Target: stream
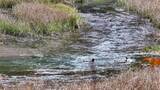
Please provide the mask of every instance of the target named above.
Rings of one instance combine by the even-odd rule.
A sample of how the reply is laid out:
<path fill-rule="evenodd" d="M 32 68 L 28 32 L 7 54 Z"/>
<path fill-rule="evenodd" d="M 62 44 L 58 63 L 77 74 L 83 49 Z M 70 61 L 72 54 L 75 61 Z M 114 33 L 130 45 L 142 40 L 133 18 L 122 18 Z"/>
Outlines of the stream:
<path fill-rule="evenodd" d="M 109 75 L 118 73 L 122 70 L 126 70 L 126 69 L 130 68 L 130 65 L 136 63 L 139 56 L 144 56 L 142 51 L 144 47 L 149 46 L 155 44 L 152 37 L 149 37 L 149 35 L 154 34 L 156 29 L 153 26 L 148 20 L 141 17 L 135 14 L 130 13 L 114 5 L 114 2 L 109 2 L 104 4 L 87 6 L 81 7 L 80 11 L 81 11 L 80 15 L 84 20 L 87 25 L 87 28 L 82 28 L 80 34 L 80 38 L 78 38 L 76 42 L 65 46 L 65 50 L 61 50 L 61 51 L 52 55 L 43 57 L 24 57 L 0 58 L 0 73 L 8 75 L 8 78 L 0 81 L 0 83 L 5 83 L 17 81 L 18 82 L 26 80 L 31 80 L 36 78 L 43 80 L 64 80 L 85 79 L 89 79 L 92 75 L 92 69 L 96 70 L 95 74 L 97 78 L 104 78 L 109 76 Z M 90 61 L 95 58 L 94 64 Z"/>

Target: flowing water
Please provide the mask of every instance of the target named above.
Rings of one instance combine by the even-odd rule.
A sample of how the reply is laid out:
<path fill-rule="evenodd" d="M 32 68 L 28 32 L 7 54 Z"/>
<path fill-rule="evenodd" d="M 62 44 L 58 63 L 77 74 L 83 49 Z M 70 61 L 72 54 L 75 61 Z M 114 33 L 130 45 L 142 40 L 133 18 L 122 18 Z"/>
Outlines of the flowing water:
<path fill-rule="evenodd" d="M 147 36 L 155 33 L 155 29 L 152 25 L 148 20 L 144 19 L 139 16 L 128 12 L 115 6 L 113 2 L 109 2 L 109 3 L 97 5 L 85 6 L 80 8 L 81 13 L 80 14 L 84 19 L 87 24 L 87 28 L 82 28 L 80 34 L 81 36 L 74 43 L 65 46 L 66 49 L 52 55 L 44 57 L 36 58 L 38 57 L 31 57 L 25 58 L 27 57 L 4 58 L 0 58 L 0 73 L 6 74 L 10 76 L 9 79 L 0 82 L 6 82 L 30 79 L 38 78 L 43 79 L 53 79 L 68 80 L 78 78 L 85 79 L 89 78 L 92 74 L 93 69 L 97 71 L 93 74 L 95 74 L 99 77 L 105 77 L 113 73 L 117 73 L 122 70 L 129 68 L 131 63 L 136 63 L 136 56 L 140 54 L 144 47 L 154 44 L 153 38 Z M 95 62 L 91 62 L 92 59 L 95 59 Z"/>

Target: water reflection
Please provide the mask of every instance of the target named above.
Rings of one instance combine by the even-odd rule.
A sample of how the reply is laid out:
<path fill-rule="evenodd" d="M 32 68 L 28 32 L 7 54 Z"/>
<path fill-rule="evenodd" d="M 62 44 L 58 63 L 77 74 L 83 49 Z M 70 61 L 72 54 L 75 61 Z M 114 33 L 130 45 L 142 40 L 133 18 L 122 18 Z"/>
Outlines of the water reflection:
<path fill-rule="evenodd" d="M 96 68 L 95 59 L 94 58 L 90 61 L 89 65 L 90 63 L 91 76 L 92 76 L 91 79 L 91 84 L 90 82 L 91 89 L 89 90 L 96 90 Z"/>
<path fill-rule="evenodd" d="M 90 64 L 90 69 L 92 73 L 91 72 L 92 75 L 96 74 L 96 68 L 95 59 L 92 59 L 89 64 Z"/>

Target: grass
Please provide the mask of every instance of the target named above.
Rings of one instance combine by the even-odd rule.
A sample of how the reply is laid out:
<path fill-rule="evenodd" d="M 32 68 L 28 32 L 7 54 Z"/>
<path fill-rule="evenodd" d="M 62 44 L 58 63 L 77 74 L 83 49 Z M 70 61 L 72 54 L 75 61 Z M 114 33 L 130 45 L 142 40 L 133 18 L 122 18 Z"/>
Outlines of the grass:
<path fill-rule="evenodd" d="M 12 8 L 14 5 L 24 2 L 22 3 L 27 2 L 40 3 L 53 3 L 51 4 L 62 2 L 60 3 L 65 3 L 65 1 L 69 2 L 73 2 L 76 0 L 0 0 L 0 8 Z"/>
<path fill-rule="evenodd" d="M 44 0 L 0 0 L 0 8 L 11 8 L 15 5 L 22 2 L 43 2 Z M 47 1 L 49 0 L 46 0 Z"/>
<path fill-rule="evenodd" d="M 3 33 L 7 34 L 18 35 L 19 36 L 23 34 L 24 37 L 25 34 L 29 34 L 31 31 L 30 27 L 29 26 L 29 25 L 24 22 L 19 22 L 13 23 L 8 21 L 2 20 L 0 20 L 0 31 Z"/>
<path fill-rule="evenodd" d="M 16 22 L 7 15 L 3 14 L 0 14 L 0 32 L 2 33 L 15 35 L 26 34 L 31 32 L 31 30 L 28 23 L 20 21 L 18 21 Z"/>
<path fill-rule="evenodd" d="M 119 3 L 121 3 L 121 5 L 125 6 L 127 9 L 135 11 L 139 14 L 140 14 L 144 17 L 149 18 L 151 21 L 152 22 L 158 27 L 160 28 L 160 0 L 119 0 Z"/>
<path fill-rule="evenodd" d="M 77 25 L 79 18 L 79 16 L 77 16 L 77 10 L 66 5 L 62 4 L 48 5 L 40 4 L 26 3 L 22 3 L 24 4 L 17 5 L 14 9 L 14 13 L 17 18 L 25 21 L 28 22 L 33 25 L 33 29 L 34 28 L 36 32 L 41 33 L 51 33 L 55 31 L 59 31 L 61 30 L 65 31 L 63 29 L 71 31 L 72 30 L 76 28 L 73 28 Z"/>
<path fill-rule="evenodd" d="M 107 2 L 108 1 L 110 0 L 92 0 L 90 1 L 88 0 L 89 3 L 94 4 L 102 4 Z"/>
<path fill-rule="evenodd" d="M 160 45 L 153 45 L 155 46 L 150 46 L 143 49 L 146 51 L 160 51 Z"/>
<path fill-rule="evenodd" d="M 159 90 L 160 88 L 160 77 L 159 79 L 160 73 L 159 68 L 155 69 L 147 68 L 142 70 L 136 71 L 129 71 L 122 73 L 119 75 L 115 77 L 107 78 L 109 79 L 99 80 L 86 80 L 79 82 L 74 81 L 70 83 L 65 83 L 57 82 L 53 80 L 54 81 L 36 81 L 32 80 L 32 82 L 30 81 L 24 84 L 24 81 L 23 84 L 16 84 L 11 86 L 7 85 L 9 86 L 4 85 L 6 86 L 1 85 L 2 90 L 38 90 Z"/>
<path fill-rule="evenodd" d="M 118 90 L 116 89 L 121 90 L 159 90 L 160 88 L 160 81 L 159 79 L 160 71 L 151 69 L 145 69 L 143 70 L 136 71 L 132 72 L 134 71 L 129 71 L 125 73 L 123 73 L 120 75 L 117 76 L 119 77 L 109 79 L 107 83 L 106 82 L 106 86 L 108 86 L 108 90 Z"/>
<path fill-rule="evenodd" d="M 73 0 L 76 2 L 74 3 L 85 4 L 101 4 L 106 2 L 107 1 L 109 0 Z M 111 1 L 112 0 L 110 0 L 110 1 Z"/>
<path fill-rule="evenodd" d="M 107 0 L 93 0 L 94 3 L 104 3 L 105 1 L 109 1 Z"/>
<path fill-rule="evenodd" d="M 76 9 L 67 5 L 61 4 L 52 4 L 34 3 L 20 3 L 22 4 L 18 4 L 13 7 L 12 8 L 12 18 L 13 16 L 15 20 L 10 20 L 7 18 L 3 18 L 5 17 L 0 18 L 0 27 L 1 25 L 0 31 L 7 34 L 15 35 L 19 35 L 23 36 L 28 34 L 31 35 L 39 34 L 46 35 L 50 35 L 55 32 L 64 31 L 72 31 L 76 29 L 80 20 L 80 18 L 78 14 L 77 15 L 78 11 Z M 3 13 L 2 16 L 4 16 Z"/>

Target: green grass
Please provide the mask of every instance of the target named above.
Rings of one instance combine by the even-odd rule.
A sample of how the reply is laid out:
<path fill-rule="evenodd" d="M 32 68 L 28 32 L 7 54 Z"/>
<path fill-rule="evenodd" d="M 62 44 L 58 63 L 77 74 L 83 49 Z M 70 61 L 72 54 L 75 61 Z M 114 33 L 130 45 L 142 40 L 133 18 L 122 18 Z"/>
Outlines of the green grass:
<path fill-rule="evenodd" d="M 153 45 L 155 46 L 150 46 L 143 49 L 146 51 L 160 51 L 160 45 Z"/>
<path fill-rule="evenodd" d="M 2 20 L 0 20 L 0 31 L 3 33 L 7 34 L 18 35 L 19 36 L 20 35 L 24 35 L 28 33 L 28 34 L 31 33 L 31 29 L 30 29 L 29 25 L 24 22 L 19 22 L 13 23 L 8 21 Z"/>
<path fill-rule="evenodd" d="M 4 18 L 0 19 L 0 29 L 2 33 L 19 36 L 34 35 L 38 34 L 45 35 L 52 35 L 52 33 L 64 31 L 73 31 L 77 29 L 76 27 L 77 27 L 80 22 L 80 15 L 79 17 L 78 12 L 75 8 L 62 4 L 49 4 L 31 3 L 23 3 L 21 4 L 17 4 L 17 5 L 13 7 L 12 13 L 13 17 L 17 18 L 17 20 L 8 20 L 8 18 Z"/>
<path fill-rule="evenodd" d="M 112 0 L 92 0 L 88 2 L 91 4 L 96 4 L 94 5 L 101 4 L 105 3 Z"/>
<path fill-rule="evenodd" d="M 10 21 L 0 20 L 0 32 L 6 34 L 17 36 L 23 36 L 40 34 L 43 35 L 50 35 L 55 32 L 62 32 L 73 31 L 76 29 L 72 26 L 76 24 L 72 23 L 72 21 L 67 21 L 69 20 L 61 22 L 56 22 L 48 23 L 47 25 L 41 24 L 43 23 L 39 24 L 41 23 L 35 25 L 34 24 L 32 28 L 31 25 L 32 27 L 31 23 L 29 23 L 18 21 L 16 23 L 8 22 Z M 33 29 L 34 27 L 34 31 Z"/>
<path fill-rule="evenodd" d="M 54 4 L 52 8 L 55 8 L 59 11 L 65 12 L 69 14 L 70 18 L 69 16 L 68 20 L 64 20 L 62 23 L 62 27 L 63 25 L 66 29 L 68 26 L 70 30 L 74 30 L 76 28 L 74 27 L 81 23 L 81 18 L 78 14 L 78 10 L 75 8 L 62 4 L 56 4 L 55 6 Z M 58 23 L 60 23 L 59 21 Z"/>
<path fill-rule="evenodd" d="M 54 22 L 47 24 L 47 32 L 50 33 L 48 32 L 53 32 L 66 31 L 74 31 L 75 29 L 75 27 L 73 27 L 77 24 L 76 23 L 74 19 L 69 19 L 71 20 L 67 20 L 62 22 Z"/>
<path fill-rule="evenodd" d="M 105 1 L 109 1 L 107 0 L 93 0 L 95 4 L 96 3 L 104 3 Z"/>

